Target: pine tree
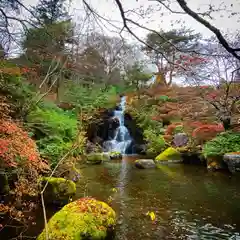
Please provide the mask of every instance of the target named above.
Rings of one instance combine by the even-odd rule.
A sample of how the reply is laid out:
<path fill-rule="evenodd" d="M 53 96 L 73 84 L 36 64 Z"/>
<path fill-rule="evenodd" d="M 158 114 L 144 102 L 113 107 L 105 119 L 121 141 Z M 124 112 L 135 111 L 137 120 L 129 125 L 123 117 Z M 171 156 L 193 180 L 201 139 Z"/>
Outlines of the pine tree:
<path fill-rule="evenodd" d="M 39 4 L 35 7 L 35 15 L 37 20 L 38 18 L 38 23 L 40 23 L 46 25 L 53 24 L 57 22 L 58 21 L 66 20 L 67 17 L 68 19 L 68 14 L 64 5 L 65 0 L 40 0 Z"/>

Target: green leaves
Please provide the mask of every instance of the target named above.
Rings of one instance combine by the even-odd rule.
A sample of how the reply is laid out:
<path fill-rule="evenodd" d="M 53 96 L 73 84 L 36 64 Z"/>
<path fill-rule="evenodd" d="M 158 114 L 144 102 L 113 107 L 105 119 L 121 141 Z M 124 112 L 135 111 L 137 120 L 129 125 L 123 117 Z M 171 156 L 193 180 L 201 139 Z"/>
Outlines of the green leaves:
<path fill-rule="evenodd" d="M 224 132 L 212 140 L 208 142 L 204 145 L 203 152 L 203 153 L 205 157 L 214 156 L 224 155 L 226 153 L 232 152 L 236 152 L 240 151 L 240 133 L 238 133 Z"/>

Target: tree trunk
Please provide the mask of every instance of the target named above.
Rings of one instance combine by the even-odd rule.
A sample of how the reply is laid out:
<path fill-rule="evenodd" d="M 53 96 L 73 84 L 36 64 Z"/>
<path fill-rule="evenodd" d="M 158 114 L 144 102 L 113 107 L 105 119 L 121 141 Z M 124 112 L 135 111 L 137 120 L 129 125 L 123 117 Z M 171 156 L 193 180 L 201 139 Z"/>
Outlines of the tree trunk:
<path fill-rule="evenodd" d="M 222 121 L 224 129 L 227 131 L 227 130 L 231 129 L 231 119 L 229 118 L 224 118 Z"/>

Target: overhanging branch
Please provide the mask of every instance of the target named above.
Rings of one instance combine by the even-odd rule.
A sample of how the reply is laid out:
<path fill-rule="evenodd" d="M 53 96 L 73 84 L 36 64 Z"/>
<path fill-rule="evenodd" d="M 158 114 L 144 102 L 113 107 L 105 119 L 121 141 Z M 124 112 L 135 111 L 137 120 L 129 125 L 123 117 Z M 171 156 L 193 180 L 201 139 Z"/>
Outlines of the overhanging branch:
<path fill-rule="evenodd" d="M 240 60 L 240 56 L 236 53 L 240 50 L 239 48 L 234 48 L 230 47 L 227 41 L 222 34 L 219 29 L 214 26 L 211 24 L 206 20 L 200 16 L 195 12 L 189 8 L 185 0 L 176 0 L 182 9 L 190 16 L 203 25 L 207 28 L 212 32 L 213 32 L 219 41 L 226 50 L 236 58 L 239 60 Z"/>

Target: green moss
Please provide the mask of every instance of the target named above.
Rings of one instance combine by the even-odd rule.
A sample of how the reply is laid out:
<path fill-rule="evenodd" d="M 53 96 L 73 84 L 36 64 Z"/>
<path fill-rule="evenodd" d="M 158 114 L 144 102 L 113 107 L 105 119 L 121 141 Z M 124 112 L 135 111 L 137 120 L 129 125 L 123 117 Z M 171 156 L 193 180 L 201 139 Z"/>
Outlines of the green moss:
<path fill-rule="evenodd" d="M 172 147 L 170 147 L 165 150 L 165 151 L 158 155 L 155 159 L 157 161 L 167 161 L 171 160 L 176 161 L 181 161 L 182 159 L 180 154 L 179 151 Z"/>
<path fill-rule="evenodd" d="M 116 222 L 116 215 L 113 209 L 103 202 L 96 200 L 92 198 L 83 198 L 68 204 L 65 206 L 51 218 L 48 224 L 49 240 L 81 240 L 85 239 L 102 240 L 106 238 L 109 233 L 113 230 Z M 38 236 L 37 240 L 45 240 L 45 230 Z"/>
<path fill-rule="evenodd" d="M 56 201 L 60 203 L 68 201 L 68 200 L 71 196 L 75 195 L 76 191 L 76 185 L 73 181 L 64 179 L 64 178 L 47 177 L 43 177 L 39 179 L 39 183 L 41 187 L 45 187 L 44 186 L 48 180 L 48 185 L 44 193 L 44 199 L 48 202 L 54 202 Z"/>
<path fill-rule="evenodd" d="M 104 161 L 108 161 L 110 157 L 109 154 L 103 153 L 91 153 L 93 154 L 88 154 L 87 157 L 87 163 L 94 164 L 99 164 L 103 162 Z"/>
<path fill-rule="evenodd" d="M 122 156 L 121 152 L 113 151 L 109 153 L 110 158 L 113 159 L 121 159 L 122 157 Z"/>

